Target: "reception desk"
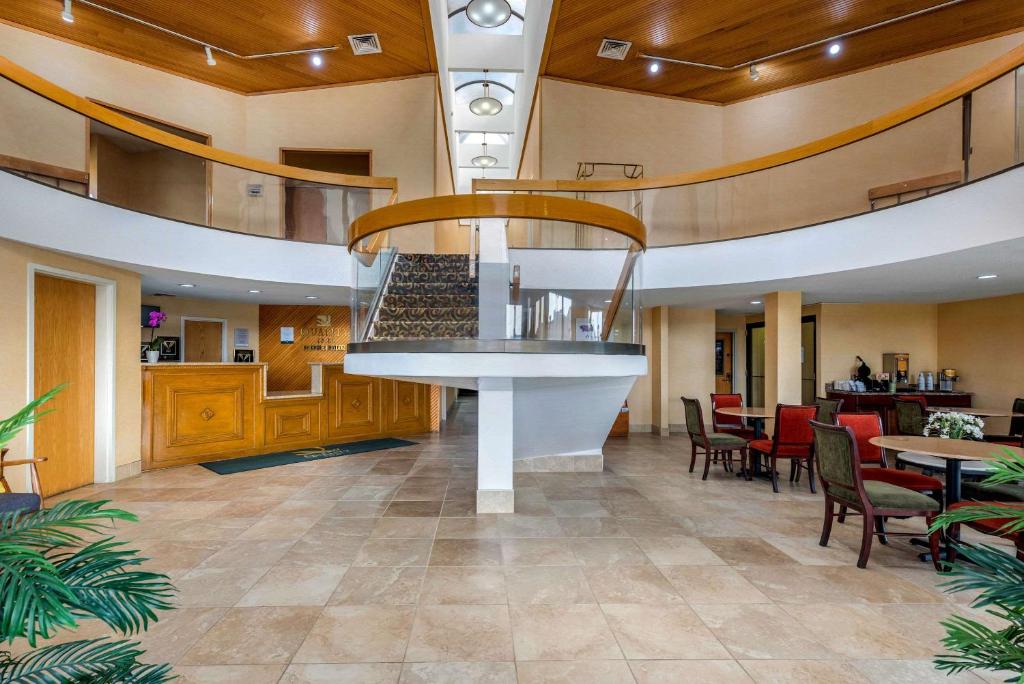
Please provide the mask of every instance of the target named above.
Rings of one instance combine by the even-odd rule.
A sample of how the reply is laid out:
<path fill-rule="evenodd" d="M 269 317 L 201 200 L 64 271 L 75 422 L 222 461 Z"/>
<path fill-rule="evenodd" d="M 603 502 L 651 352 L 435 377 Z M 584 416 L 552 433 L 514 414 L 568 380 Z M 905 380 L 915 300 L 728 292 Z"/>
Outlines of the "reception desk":
<path fill-rule="evenodd" d="M 194 363 L 143 364 L 143 423 L 142 468 L 146 470 L 387 436 L 429 432 L 433 426 L 430 385 L 346 374 L 342 364 L 311 364 L 311 390 L 307 392 L 266 392 L 266 364 Z"/>

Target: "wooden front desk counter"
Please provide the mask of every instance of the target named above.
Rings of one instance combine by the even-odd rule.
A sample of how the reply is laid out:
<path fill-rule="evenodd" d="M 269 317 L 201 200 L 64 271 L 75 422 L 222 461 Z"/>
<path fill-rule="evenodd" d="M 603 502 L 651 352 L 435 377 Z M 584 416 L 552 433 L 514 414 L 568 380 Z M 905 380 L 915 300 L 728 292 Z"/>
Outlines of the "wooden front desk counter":
<path fill-rule="evenodd" d="M 431 431 L 431 389 L 429 385 L 346 374 L 342 364 L 311 364 L 311 392 L 266 392 L 266 363 L 161 363 L 143 365 L 143 397 L 142 468 L 147 470 L 228 458 L 374 438 Z"/>

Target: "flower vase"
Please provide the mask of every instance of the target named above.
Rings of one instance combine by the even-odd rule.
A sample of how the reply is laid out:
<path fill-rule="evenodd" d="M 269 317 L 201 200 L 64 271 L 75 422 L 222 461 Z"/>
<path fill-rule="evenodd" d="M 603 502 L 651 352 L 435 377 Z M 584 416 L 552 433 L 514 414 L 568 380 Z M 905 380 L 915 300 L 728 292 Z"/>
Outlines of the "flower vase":
<path fill-rule="evenodd" d="M 146 353 L 147 363 L 157 363 L 159 360 L 160 354 L 159 350 L 147 350 Z"/>

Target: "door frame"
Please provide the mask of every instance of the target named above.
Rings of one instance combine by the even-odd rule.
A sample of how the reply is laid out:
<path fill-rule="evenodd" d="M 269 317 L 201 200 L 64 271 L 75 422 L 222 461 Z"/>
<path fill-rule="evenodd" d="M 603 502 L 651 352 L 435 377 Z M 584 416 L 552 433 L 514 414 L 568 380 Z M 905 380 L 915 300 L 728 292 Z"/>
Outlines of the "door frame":
<path fill-rule="evenodd" d="M 117 283 L 110 279 L 30 262 L 27 269 L 27 379 L 27 402 L 35 399 L 34 374 L 35 350 L 35 278 L 37 274 L 92 284 L 96 291 L 94 382 L 94 481 L 98 483 L 116 482 L 116 460 L 115 435 L 116 409 L 115 396 L 117 347 L 116 318 Z M 29 457 L 34 458 L 34 425 L 26 427 L 26 449 Z M 23 486 L 29 486 L 29 472 L 24 468 Z"/>
<path fill-rule="evenodd" d="M 732 341 L 732 351 L 731 355 L 732 359 L 731 366 L 729 369 L 730 376 L 731 392 L 736 394 L 737 388 L 737 365 L 738 363 L 736 351 L 737 331 L 734 329 L 716 329 L 716 337 L 719 333 L 731 335 Z"/>
<path fill-rule="evenodd" d="M 227 333 L 228 328 L 226 319 L 209 317 L 182 315 L 180 319 L 181 355 L 182 363 L 184 359 L 186 348 L 186 335 L 185 331 L 186 327 L 186 321 L 210 322 L 217 322 L 221 324 L 222 332 L 221 358 L 220 363 L 226 363 L 228 346 Z"/>

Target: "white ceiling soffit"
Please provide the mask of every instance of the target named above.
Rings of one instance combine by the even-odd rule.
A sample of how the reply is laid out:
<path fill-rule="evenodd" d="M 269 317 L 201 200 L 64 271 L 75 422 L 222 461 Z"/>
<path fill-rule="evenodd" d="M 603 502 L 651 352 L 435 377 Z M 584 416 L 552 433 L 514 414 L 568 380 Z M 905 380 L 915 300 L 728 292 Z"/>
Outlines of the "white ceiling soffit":
<path fill-rule="evenodd" d="M 503 25 L 485 29 L 470 21 L 465 10 L 470 0 L 431 0 L 431 18 L 442 88 L 442 102 L 457 193 L 470 193 L 473 178 L 514 178 L 519 165 L 553 0 L 507 0 L 511 12 Z M 470 102 L 484 95 L 483 82 L 489 83 L 487 95 L 501 102 L 501 111 L 493 115 L 480 115 L 470 111 Z M 472 159 L 482 154 L 482 142 L 487 142 L 489 154 L 500 161 L 486 170 L 473 166 Z M 505 0 L 481 0 L 502 11 Z"/>

